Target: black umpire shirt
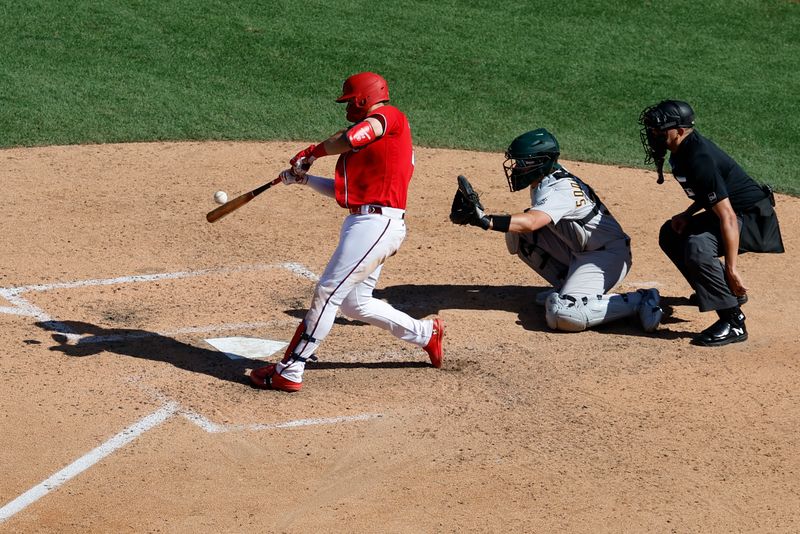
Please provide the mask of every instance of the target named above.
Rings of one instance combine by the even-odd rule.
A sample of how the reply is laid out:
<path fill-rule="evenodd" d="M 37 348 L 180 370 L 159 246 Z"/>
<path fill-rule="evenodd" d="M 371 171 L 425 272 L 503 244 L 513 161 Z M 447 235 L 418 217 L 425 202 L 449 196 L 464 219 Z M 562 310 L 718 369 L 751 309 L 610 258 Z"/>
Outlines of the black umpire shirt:
<path fill-rule="evenodd" d="M 682 141 L 675 153 L 671 154 L 669 159 L 673 174 L 689 198 L 708 210 L 723 199 L 728 198 L 735 213 L 739 214 L 765 198 L 765 192 L 733 159 L 710 140 L 702 136 L 695 130 Z"/>

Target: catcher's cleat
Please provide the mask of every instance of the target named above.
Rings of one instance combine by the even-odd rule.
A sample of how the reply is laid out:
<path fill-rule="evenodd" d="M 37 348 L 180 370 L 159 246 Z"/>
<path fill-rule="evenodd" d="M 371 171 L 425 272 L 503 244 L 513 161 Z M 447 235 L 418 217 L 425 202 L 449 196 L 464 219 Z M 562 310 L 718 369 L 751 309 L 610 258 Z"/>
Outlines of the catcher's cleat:
<path fill-rule="evenodd" d="M 440 368 L 442 364 L 443 352 L 444 322 L 439 318 L 435 318 L 433 321 L 433 331 L 430 340 L 424 348 L 425 352 L 429 355 L 433 367 Z"/>
<path fill-rule="evenodd" d="M 696 293 L 692 293 L 689 298 L 689 304 L 695 306 L 699 306 L 699 301 Z M 741 306 L 748 302 L 748 298 L 747 294 L 739 296 L 736 296 L 738 306 Z"/>
<path fill-rule="evenodd" d="M 660 296 L 657 289 L 652 288 L 645 290 L 638 290 L 642 295 L 642 300 L 638 310 L 639 319 L 642 327 L 645 332 L 654 332 L 660 323 L 664 312 L 660 306 Z"/>
<path fill-rule="evenodd" d="M 291 392 L 295 392 L 300 390 L 302 386 L 302 382 L 295 382 L 287 379 L 275 372 L 275 363 L 271 365 L 255 369 L 250 373 L 250 380 L 253 386 L 262 389 L 270 389 Z"/>
<path fill-rule="evenodd" d="M 745 325 L 743 319 L 738 325 L 726 319 L 720 319 L 692 340 L 694 344 L 702 346 L 723 346 L 732 343 L 745 341 L 748 337 Z"/>

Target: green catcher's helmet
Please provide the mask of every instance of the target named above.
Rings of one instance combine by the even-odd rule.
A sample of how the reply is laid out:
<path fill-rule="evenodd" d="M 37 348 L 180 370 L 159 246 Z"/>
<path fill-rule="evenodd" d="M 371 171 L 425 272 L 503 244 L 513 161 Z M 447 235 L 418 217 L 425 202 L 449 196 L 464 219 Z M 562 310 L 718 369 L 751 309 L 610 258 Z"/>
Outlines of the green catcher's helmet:
<path fill-rule="evenodd" d="M 555 136 L 542 127 L 525 133 L 514 139 L 505 153 L 506 159 L 503 165 L 511 192 L 522 190 L 535 181 L 551 173 L 556 165 L 560 152 L 559 146 Z"/>

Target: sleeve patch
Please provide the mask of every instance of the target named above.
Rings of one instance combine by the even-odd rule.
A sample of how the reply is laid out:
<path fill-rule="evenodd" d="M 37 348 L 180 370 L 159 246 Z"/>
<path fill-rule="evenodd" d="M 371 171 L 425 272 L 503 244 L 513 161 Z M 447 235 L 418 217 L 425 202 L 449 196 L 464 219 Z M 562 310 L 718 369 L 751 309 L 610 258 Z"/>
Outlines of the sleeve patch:
<path fill-rule="evenodd" d="M 375 133 L 371 125 L 367 121 L 363 121 L 358 123 L 349 129 L 346 134 L 350 145 L 354 148 L 360 148 L 370 143 L 376 139 Z"/>

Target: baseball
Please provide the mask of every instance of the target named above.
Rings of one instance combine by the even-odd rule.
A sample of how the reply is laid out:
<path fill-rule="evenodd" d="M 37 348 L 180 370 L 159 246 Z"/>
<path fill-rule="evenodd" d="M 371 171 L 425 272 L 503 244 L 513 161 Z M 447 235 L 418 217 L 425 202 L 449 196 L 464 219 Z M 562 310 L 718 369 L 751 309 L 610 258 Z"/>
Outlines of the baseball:
<path fill-rule="evenodd" d="M 226 192 L 222 191 L 217 191 L 214 195 L 214 201 L 218 204 L 222 204 L 226 203 L 228 199 L 227 196 Z"/>

